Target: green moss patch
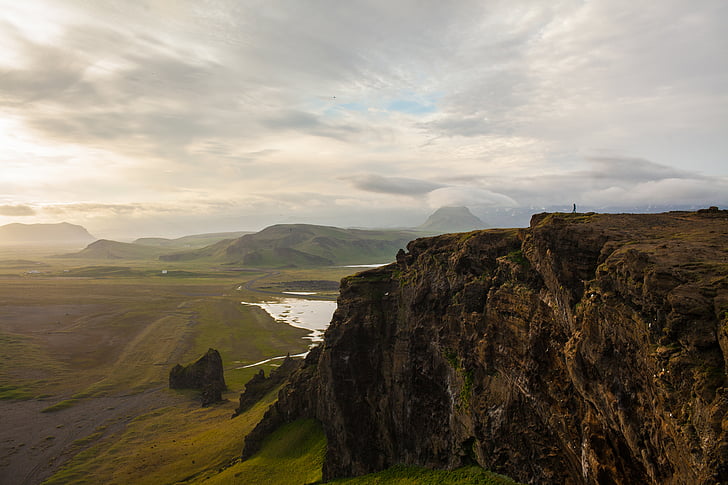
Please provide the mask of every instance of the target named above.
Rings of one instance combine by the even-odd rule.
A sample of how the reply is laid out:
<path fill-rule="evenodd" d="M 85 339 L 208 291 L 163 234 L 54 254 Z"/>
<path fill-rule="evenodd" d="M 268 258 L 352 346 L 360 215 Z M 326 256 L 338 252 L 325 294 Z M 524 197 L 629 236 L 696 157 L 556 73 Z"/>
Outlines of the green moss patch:
<path fill-rule="evenodd" d="M 476 466 L 465 467 L 450 471 L 442 470 L 433 470 L 424 468 L 398 465 L 377 473 L 354 478 L 335 480 L 327 483 L 354 485 L 377 485 L 381 484 L 394 485 L 471 485 L 475 484 L 484 485 L 513 485 L 518 483 L 509 478 L 483 469 Z"/>
<path fill-rule="evenodd" d="M 45 408 L 40 411 L 44 413 L 55 412 L 60 411 L 72 407 L 80 401 L 77 399 L 68 399 Z"/>
<path fill-rule="evenodd" d="M 250 459 L 233 465 L 220 473 L 208 479 L 193 483 L 202 483 L 206 485 L 239 484 L 246 483 L 262 485 L 317 483 L 322 479 L 322 468 L 326 447 L 326 439 L 319 423 L 313 420 L 299 420 L 281 427 L 266 439 L 260 451 Z"/>

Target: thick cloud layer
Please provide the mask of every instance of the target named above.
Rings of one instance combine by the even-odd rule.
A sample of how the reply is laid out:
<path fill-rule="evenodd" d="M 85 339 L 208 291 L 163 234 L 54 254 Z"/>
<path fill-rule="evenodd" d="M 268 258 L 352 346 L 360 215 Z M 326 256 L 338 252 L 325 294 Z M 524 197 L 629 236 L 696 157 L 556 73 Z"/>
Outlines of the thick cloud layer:
<path fill-rule="evenodd" d="M 89 225 L 94 234 L 121 234 L 130 229 L 180 234 L 210 230 L 252 229 L 276 222 L 301 221 L 360 226 L 405 225 L 440 205 L 467 205 L 475 207 L 537 207 L 578 203 L 594 207 L 678 205 L 728 205 L 728 123 L 727 2 L 707 0 L 694 5 L 678 0 L 667 0 L 644 5 L 624 0 L 497 1 L 311 1 L 113 2 L 0 0 L 0 223 L 67 220 Z"/>

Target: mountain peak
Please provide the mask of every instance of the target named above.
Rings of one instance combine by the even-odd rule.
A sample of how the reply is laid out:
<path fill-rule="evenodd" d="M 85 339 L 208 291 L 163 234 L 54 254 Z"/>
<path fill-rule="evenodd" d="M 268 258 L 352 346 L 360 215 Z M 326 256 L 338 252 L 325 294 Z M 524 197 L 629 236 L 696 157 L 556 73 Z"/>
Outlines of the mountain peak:
<path fill-rule="evenodd" d="M 455 207 L 442 207 L 438 209 L 432 214 L 428 218 L 423 224 L 417 227 L 418 231 L 438 233 L 463 232 L 486 228 L 486 224 L 472 213 L 467 207 L 461 206 Z"/>
<path fill-rule="evenodd" d="M 61 245 L 84 245 L 96 239 L 83 227 L 65 222 L 52 224 L 34 224 L 12 223 L 0 227 L 0 243 L 8 245 L 19 244 L 44 245 L 48 246 Z"/>

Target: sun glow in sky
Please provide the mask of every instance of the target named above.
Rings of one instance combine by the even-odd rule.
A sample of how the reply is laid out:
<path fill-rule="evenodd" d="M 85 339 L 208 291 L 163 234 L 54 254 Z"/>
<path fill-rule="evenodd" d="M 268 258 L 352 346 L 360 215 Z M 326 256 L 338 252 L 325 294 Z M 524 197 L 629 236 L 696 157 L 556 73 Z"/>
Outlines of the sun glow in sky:
<path fill-rule="evenodd" d="M 501 1 L 211 1 L 88 2 L 80 0 L 0 0 L 0 224 L 66 221 L 83 225 L 98 237 L 173 235 L 259 228 L 279 222 L 306 222 L 347 226 L 414 226 L 442 205 L 468 205 L 478 216 L 496 208 L 582 207 L 600 210 L 680 206 L 728 205 L 728 30 L 728 3 L 722 0 L 637 2 L 623 0 Z"/>

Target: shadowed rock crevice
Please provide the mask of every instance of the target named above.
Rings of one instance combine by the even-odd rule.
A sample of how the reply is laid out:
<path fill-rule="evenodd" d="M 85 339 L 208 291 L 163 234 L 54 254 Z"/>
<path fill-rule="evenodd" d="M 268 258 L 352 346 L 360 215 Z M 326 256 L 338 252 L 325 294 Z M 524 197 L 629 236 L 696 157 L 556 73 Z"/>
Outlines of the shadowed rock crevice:
<path fill-rule="evenodd" d="M 365 474 L 400 463 L 449 469 L 473 462 L 527 483 L 566 484 L 646 483 L 651 484 L 715 484 L 728 482 L 728 394 L 726 372 L 728 345 L 728 212 L 712 210 L 698 213 L 634 214 L 539 214 L 528 229 L 479 231 L 413 240 L 391 265 L 343 279 L 336 313 L 320 347 L 311 353 L 255 431 L 246 438 L 245 456 L 250 456 L 265 435 L 279 425 L 300 418 L 316 418 L 322 423 L 328 442 L 323 478 Z"/>

